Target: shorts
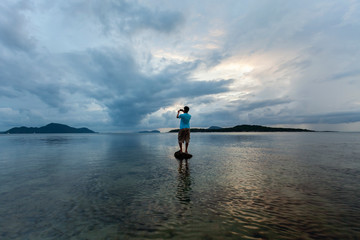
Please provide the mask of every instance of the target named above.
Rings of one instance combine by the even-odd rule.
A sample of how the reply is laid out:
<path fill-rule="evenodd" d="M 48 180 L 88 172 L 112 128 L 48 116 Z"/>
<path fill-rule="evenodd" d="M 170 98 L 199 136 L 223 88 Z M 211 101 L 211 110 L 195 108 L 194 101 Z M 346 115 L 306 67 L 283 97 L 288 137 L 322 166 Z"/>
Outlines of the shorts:
<path fill-rule="evenodd" d="M 190 142 L 190 129 L 188 128 L 183 128 L 185 129 L 180 129 L 178 133 L 178 142 L 181 143 L 185 142 L 188 143 Z"/>

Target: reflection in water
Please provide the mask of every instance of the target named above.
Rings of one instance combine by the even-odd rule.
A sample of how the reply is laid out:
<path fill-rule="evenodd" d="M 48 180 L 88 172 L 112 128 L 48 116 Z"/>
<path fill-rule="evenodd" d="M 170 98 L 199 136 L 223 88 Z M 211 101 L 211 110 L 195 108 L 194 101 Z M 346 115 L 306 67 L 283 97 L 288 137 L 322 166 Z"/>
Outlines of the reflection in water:
<path fill-rule="evenodd" d="M 178 179 L 178 183 L 176 196 L 180 202 L 180 203 L 185 204 L 186 204 L 190 203 L 191 199 L 191 181 L 189 167 L 188 161 L 187 159 L 183 160 L 178 160 L 179 165 L 178 170 L 178 174 L 179 172 Z"/>
<path fill-rule="evenodd" d="M 360 192 L 360 134 L 330 133 L 217 134 L 193 133 L 192 138 L 192 152 L 194 156 L 191 160 L 181 159 L 175 161 L 173 154 L 176 144 L 176 134 L 143 135 L 139 134 L 57 135 L 0 135 L 0 239 L 220 239 L 357 239 L 360 234 L 360 210 L 359 206 Z"/>
<path fill-rule="evenodd" d="M 53 136 L 49 135 L 51 136 L 46 136 L 42 138 L 38 139 L 41 141 L 45 143 L 45 144 L 52 145 L 66 144 L 70 142 L 71 140 L 72 139 L 68 136 Z"/>

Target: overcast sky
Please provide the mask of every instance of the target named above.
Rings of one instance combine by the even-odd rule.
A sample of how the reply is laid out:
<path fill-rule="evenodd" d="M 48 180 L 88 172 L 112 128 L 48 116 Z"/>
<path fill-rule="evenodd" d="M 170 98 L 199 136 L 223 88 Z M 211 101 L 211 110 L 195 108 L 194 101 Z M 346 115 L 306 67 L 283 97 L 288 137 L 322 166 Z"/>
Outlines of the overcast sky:
<path fill-rule="evenodd" d="M 192 127 L 231 126 L 242 124 L 257 124 L 269 126 L 304 127 L 316 130 L 337 130 L 360 131 L 360 1 L 354 0 L 293 1 L 285 0 L 182 1 L 156 0 L 152 1 L 92 0 L 26 0 L 22 1 L 0 0 L 0 131 L 21 125 L 39 127 L 54 121 L 76 127 L 88 127 L 96 131 L 127 131 L 178 127 L 179 123 L 175 116 L 178 109 L 188 104 L 192 118 Z"/>

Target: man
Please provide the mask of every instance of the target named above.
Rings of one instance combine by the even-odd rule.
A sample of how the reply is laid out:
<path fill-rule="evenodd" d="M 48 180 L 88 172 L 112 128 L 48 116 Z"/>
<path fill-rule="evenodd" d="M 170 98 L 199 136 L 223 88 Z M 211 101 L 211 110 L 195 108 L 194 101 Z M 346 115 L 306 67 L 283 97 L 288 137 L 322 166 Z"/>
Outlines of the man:
<path fill-rule="evenodd" d="M 175 117 L 180 118 L 180 129 L 178 133 L 178 139 L 180 150 L 180 152 L 184 152 L 182 150 L 182 145 L 184 141 L 185 143 L 185 153 L 188 153 L 188 147 L 190 139 L 190 122 L 191 116 L 192 115 L 188 114 L 189 108 L 190 107 L 186 106 L 182 109 L 178 110 L 177 116 Z M 180 114 L 181 111 L 185 112 L 182 114 Z"/>

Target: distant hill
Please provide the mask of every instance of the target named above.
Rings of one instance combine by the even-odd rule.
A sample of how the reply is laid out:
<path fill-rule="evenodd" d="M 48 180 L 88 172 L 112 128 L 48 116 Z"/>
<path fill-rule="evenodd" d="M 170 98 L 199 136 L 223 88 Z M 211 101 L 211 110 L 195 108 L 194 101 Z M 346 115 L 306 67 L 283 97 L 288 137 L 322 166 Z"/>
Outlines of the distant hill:
<path fill-rule="evenodd" d="M 25 126 L 19 127 L 15 127 L 8 130 L 3 133 L 7 134 L 22 134 L 43 133 L 97 133 L 87 128 L 74 128 L 63 124 L 55 123 L 51 123 L 47 125 L 39 128 L 35 127 L 23 127 Z"/>
<path fill-rule="evenodd" d="M 160 131 L 158 130 L 154 130 L 150 131 L 139 131 L 139 133 L 160 133 Z"/>
<path fill-rule="evenodd" d="M 218 127 L 218 128 L 211 127 L 207 129 L 197 128 L 191 128 L 191 132 L 315 132 L 312 130 L 303 129 L 289 128 L 276 128 L 263 126 L 257 125 L 238 125 L 233 127 L 227 128 L 222 128 Z M 178 132 L 179 130 L 180 129 L 175 129 L 170 131 L 171 132 Z"/>
<path fill-rule="evenodd" d="M 207 129 L 210 129 L 212 130 L 217 129 L 221 129 L 221 127 L 217 126 L 212 126 Z"/>

